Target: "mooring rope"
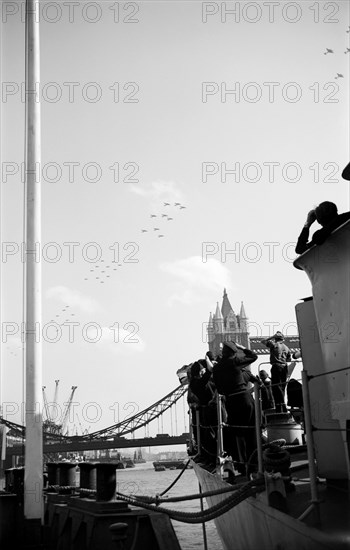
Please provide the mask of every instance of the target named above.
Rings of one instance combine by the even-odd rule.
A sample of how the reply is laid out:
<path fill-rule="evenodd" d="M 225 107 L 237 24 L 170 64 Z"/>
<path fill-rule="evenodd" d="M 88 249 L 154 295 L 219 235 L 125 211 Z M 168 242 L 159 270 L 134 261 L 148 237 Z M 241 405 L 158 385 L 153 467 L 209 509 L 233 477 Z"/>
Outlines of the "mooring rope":
<path fill-rule="evenodd" d="M 234 494 L 213 506 L 203 511 L 197 512 L 184 512 L 177 510 L 169 509 L 165 507 L 155 506 L 137 498 L 122 496 L 119 492 L 117 497 L 135 506 L 138 506 L 152 511 L 164 513 L 174 520 L 186 523 L 201 523 L 210 521 L 223 514 L 249 497 L 254 495 L 259 492 L 265 490 L 265 482 L 264 478 L 260 478 L 248 482 L 235 491 Z"/>
<path fill-rule="evenodd" d="M 183 467 L 180 473 L 176 478 L 170 485 L 170 486 L 161 493 L 160 492 L 160 496 L 162 496 L 168 492 L 175 484 L 180 478 L 184 472 L 187 468 L 188 464 L 190 463 L 190 459 L 188 459 L 188 460 L 184 466 Z"/>
<path fill-rule="evenodd" d="M 146 495 L 137 495 L 137 499 L 150 503 L 174 502 L 180 502 L 189 500 L 193 500 L 216 495 L 223 494 L 236 491 L 240 489 L 243 484 L 237 485 L 232 485 L 218 489 L 205 492 L 173 497 L 160 498 L 162 495 L 157 495 L 153 497 Z M 130 496 L 121 493 L 116 494 L 126 497 Z"/>

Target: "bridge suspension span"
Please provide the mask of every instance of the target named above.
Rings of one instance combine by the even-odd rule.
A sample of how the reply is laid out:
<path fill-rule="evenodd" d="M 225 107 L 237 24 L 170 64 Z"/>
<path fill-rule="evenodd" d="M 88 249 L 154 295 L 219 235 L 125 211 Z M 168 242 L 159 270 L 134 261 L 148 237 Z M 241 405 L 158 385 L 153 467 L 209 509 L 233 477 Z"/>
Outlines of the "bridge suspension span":
<path fill-rule="evenodd" d="M 78 436 L 69 436 L 62 434 L 54 434 L 44 430 L 44 441 L 77 441 L 81 442 L 101 439 L 105 439 L 117 436 L 120 437 L 124 436 L 150 424 L 154 420 L 158 418 L 162 415 L 174 405 L 187 393 L 187 386 L 180 385 L 160 400 L 134 415 L 122 421 L 100 430 L 90 433 Z M 11 422 L 1 417 L 0 422 L 11 429 L 11 435 L 20 438 L 25 438 L 25 426 Z"/>

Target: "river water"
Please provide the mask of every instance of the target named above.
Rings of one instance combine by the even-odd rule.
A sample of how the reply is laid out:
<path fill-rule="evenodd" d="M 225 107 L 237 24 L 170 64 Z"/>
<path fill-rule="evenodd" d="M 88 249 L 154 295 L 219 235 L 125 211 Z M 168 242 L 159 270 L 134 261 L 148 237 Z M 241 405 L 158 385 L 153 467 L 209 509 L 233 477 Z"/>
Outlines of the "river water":
<path fill-rule="evenodd" d="M 134 468 L 121 470 L 117 470 L 117 490 L 122 493 L 126 494 L 155 496 L 165 490 L 175 479 L 179 474 L 181 470 L 168 470 L 156 472 L 151 461 L 144 464 L 137 464 Z M 200 550 L 204 549 L 202 524 L 191 524 L 172 521 L 176 533 L 182 550 Z M 170 497 L 194 494 L 199 492 L 198 481 L 193 469 L 185 471 L 178 481 L 166 495 Z M 211 521 L 206 523 L 207 546 L 208 550 L 224 550 L 216 529 L 214 522 Z M 200 500 L 192 500 L 190 501 L 171 503 L 161 505 L 174 509 L 178 509 L 182 511 L 195 512 L 200 511 Z M 204 498 L 204 507 L 206 507 L 206 503 Z"/>

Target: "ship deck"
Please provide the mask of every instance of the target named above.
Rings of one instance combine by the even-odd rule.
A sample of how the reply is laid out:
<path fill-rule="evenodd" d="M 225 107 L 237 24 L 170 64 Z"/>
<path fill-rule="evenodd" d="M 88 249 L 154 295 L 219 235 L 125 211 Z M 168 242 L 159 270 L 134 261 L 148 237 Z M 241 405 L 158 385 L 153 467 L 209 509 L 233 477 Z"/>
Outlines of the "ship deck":
<path fill-rule="evenodd" d="M 284 512 L 267 504 L 267 495 L 266 491 L 248 499 L 215 520 L 225 549 L 229 550 L 233 546 L 241 550 L 254 550 L 258 547 L 267 550 L 274 548 L 286 548 L 293 550 L 317 550 L 321 549 L 340 550 L 350 549 L 350 506 L 349 491 L 335 482 L 329 484 L 323 479 L 319 479 L 317 484 L 318 500 L 318 505 L 308 514 L 302 520 L 296 521 L 311 506 L 311 497 L 308 464 L 304 457 L 300 461 L 295 457 L 292 466 L 292 480 L 296 490 L 287 493 L 285 504 L 287 508 Z M 217 474 L 212 474 L 204 470 L 199 465 L 194 464 L 195 471 L 203 489 L 207 491 L 226 486 L 226 482 L 222 480 Z M 225 498 L 223 494 L 207 498 L 208 505 L 212 506 Z M 237 476 L 235 480 L 236 484 L 244 483 L 248 480 L 242 476 Z"/>
<path fill-rule="evenodd" d="M 318 505 L 319 515 L 313 512 L 304 519 L 304 523 L 330 535 L 336 540 L 347 540 L 350 547 L 350 504 L 349 491 L 335 482 L 328 482 L 324 479 L 319 479 L 317 484 L 318 498 L 319 502 Z M 301 516 L 311 502 L 309 475 L 307 464 L 302 469 L 302 463 L 300 468 L 297 472 L 293 473 L 293 480 L 296 490 L 287 495 L 287 507 L 288 512 L 292 517 L 297 518 Z"/>

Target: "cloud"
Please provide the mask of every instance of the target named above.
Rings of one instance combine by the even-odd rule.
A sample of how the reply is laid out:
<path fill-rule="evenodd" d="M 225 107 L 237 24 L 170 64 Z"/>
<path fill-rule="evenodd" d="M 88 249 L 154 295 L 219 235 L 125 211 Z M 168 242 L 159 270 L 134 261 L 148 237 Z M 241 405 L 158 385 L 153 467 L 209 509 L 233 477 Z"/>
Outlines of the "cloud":
<path fill-rule="evenodd" d="M 200 256 L 193 256 L 189 258 L 160 264 L 160 269 L 165 272 L 170 274 L 177 280 L 172 283 L 173 293 L 168 300 L 168 304 L 171 305 L 177 301 L 188 305 L 199 302 L 208 297 L 208 292 L 216 293 L 221 292 L 224 287 L 232 288 L 231 278 L 229 270 L 225 267 L 218 260 L 211 258 L 204 263 Z"/>
<path fill-rule="evenodd" d="M 71 306 L 74 306 L 85 312 L 90 313 L 94 312 L 100 309 L 100 307 L 97 301 L 89 297 L 84 295 L 80 292 L 76 290 L 70 289 L 64 286 L 56 286 L 47 290 L 46 295 L 47 298 L 54 298 L 60 301 L 64 304 L 67 304 Z"/>
<path fill-rule="evenodd" d="M 131 322 L 124 325 L 123 329 L 116 323 L 111 327 L 102 327 L 101 331 L 102 333 L 101 339 L 99 340 L 98 344 L 102 346 L 107 350 L 118 355 L 122 355 L 140 353 L 145 350 L 145 343 L 139 335 L 138 332 L 139 328 L 137 324 Z"/>
<path fill-rule="evenodd" d="M 145 186 L 131 185 L 130 188 L 131 192 L 143 197 L 150 199 L 151 205 L 155 208 L 163 208 L 163 202 L 168 202 L 172 203 L 177 202 L 183 202 L 184 197 L 182 191 L 178 188 L 176 183 L 172 181 L 155 181 Z"/>

